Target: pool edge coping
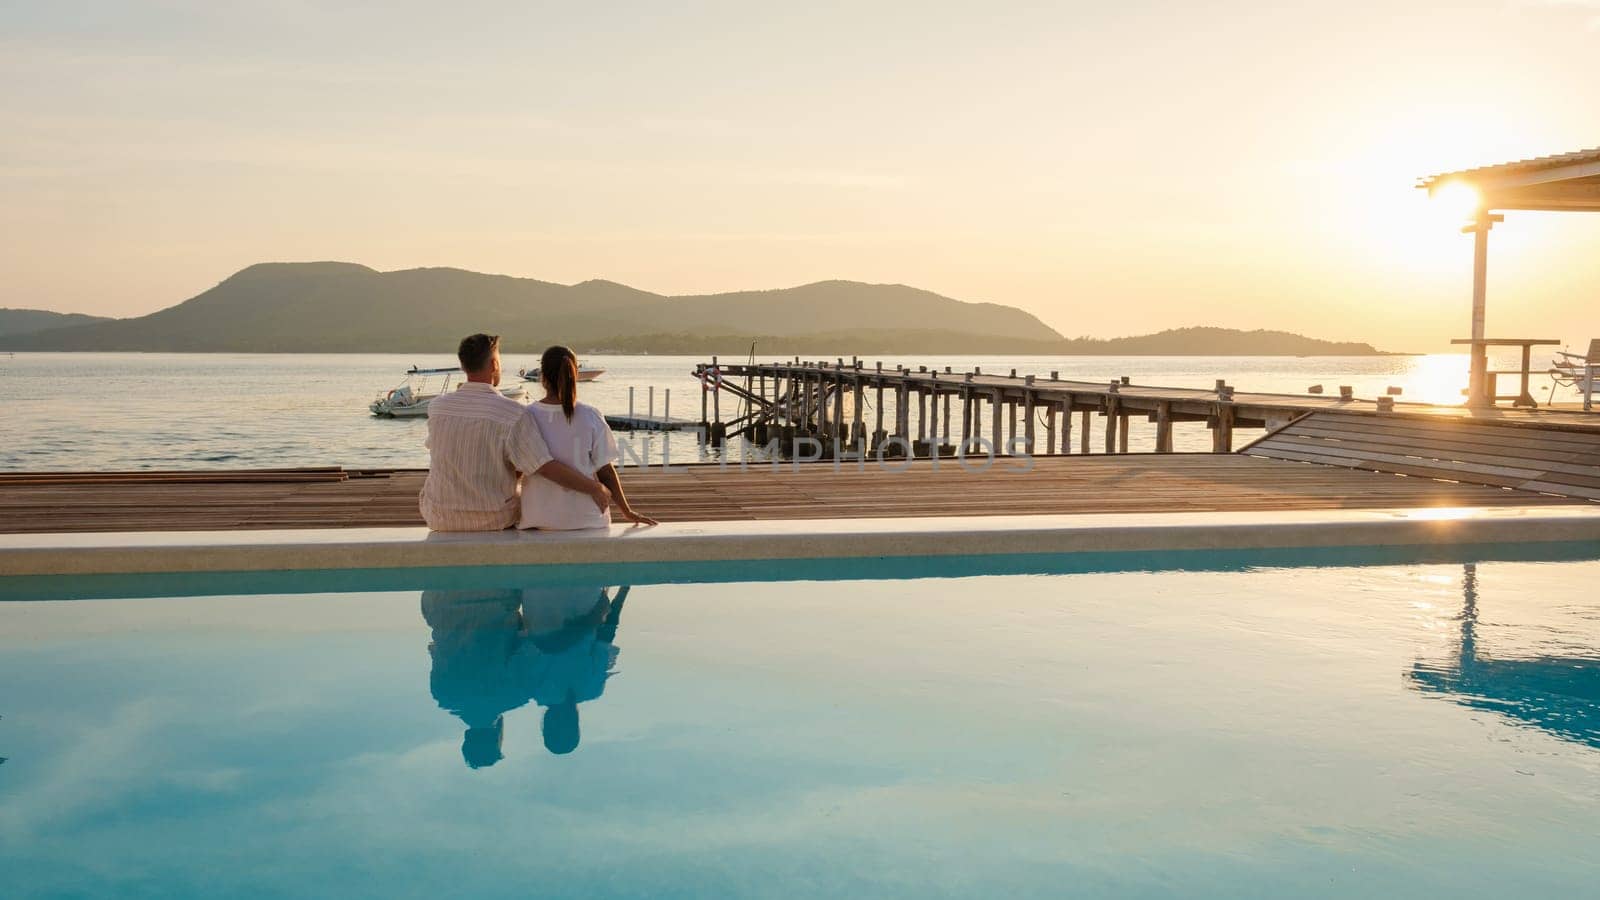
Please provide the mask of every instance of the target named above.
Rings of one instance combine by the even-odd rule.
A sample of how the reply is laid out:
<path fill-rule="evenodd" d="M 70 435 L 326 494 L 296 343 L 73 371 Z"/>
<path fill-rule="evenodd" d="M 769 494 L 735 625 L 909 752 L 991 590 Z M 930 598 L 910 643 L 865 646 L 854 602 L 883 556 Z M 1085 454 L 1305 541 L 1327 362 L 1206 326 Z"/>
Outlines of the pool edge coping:
<path fill-rule="evenodd" d="M 1600 540 L 1600 506 L 1565 507 L 1407 508 L 1351 510 L 849 519 L 664 524 L 647 529 L 616 525 L 605 531 L 556 533 L 518 532 L 435 534 L 418 527 L 263 531 L 76 533 L 0 535 L 0 577 L 414 568 L 910 557 L 1146 551 L 1242 550 L 1312 547 L 1580 542 Z"/>

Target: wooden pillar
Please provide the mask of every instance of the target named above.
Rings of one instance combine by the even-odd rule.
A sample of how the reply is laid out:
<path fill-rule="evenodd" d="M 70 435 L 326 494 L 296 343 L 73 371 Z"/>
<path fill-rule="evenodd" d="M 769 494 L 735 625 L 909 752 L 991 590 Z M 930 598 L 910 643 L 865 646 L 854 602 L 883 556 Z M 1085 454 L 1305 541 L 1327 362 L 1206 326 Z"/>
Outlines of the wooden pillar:
<path fill-rule="evenodd" d="M 1218 402 L 1214 404 L 1215 416 L 1215 426 L 1213 430 L 1213 453 L 1232 453 L 1232 435 L 1234 416 L 1234 408 L 1232 403 L 1224 402 Z"/>
<path fill-rule="evenodd" d="M 830 390 L 832 380 L 825 368 L 826 364 L 818 362 L 817 377 L 820 431 L 825 435 L 831 435 L 835 433 L 837 424 L 834 420 L 834 399 Z"/>
<path fill-rule="evenodd" d="M 1061 402 L 1061 432 L 1060 453 L 1065 456 L 1071 453 L 1072 423 L 1072 400 L 1070 395 Z"/>
<path fill-rule="evenodd" d="M 1116 452 L 1117 422 L 1118 399 L 1113 395 L 1106 398 L 1105 420 L 1104 451 L 1108 455 Z"/>
<path fill-rule="evenodd" d="M 845 439 L 845 373 L 835 367 L 834 374 L 834 434 L 841 440 Z"/>
<path fill-rule="evenodd" d="M 1487 238 L 1495 218 L 1486 211 L 1481 211 L 1473 224 L 1462 230 L 1474 232 L 1474 255 L 1473 300 L 1471 324 L 1470 366 L 1469 370 L 1468 407 L 1482 407 L 1491 406 L 1495 403 L 1487 384 L 1487 347 L 1481 343 L 1485 335 L 1486 285 L 1487 270 Z"/>
<path fill-rule="evenodd" d="M 1018 402 L 1013 400 L 1007 402 L 1007 416 L 1009 423 L 1009 429 L 1007 450 L 1016 442 L 1018 435 L 1018 425 L 1017 421 L 1018 407 Z"/>
<path fill-rule="evenodd" d="M 1127 413 L 1123 413 L 1118 416 L 1118 452 L 1124 454 L 1129 453 L 1128 439 L 1129 441 L 1129 433 L 1130 417 Z"/>
<path fill-rule="evenodd" d="M 1085 408 L 1081 413 L 1080 444 L 1080 453 L 1086 455 L 1090 453 L 1092 419 L 1093 411 Z"/>
<path fill-rule="evenodd" d="M 1159 401 L 1157 410 L 1155 452 L 1160 453 L 1173 453 L 1171 406 L 1170 401 Z"/>
<path fill-rule="evenodd" d="M 991 397 L 992 411 L 992 452 L 998 456 L 1003 450 L 1002 436 L 1002 413 L 1003 399 L 1000 391 L 995 391 Z"/>
<path fill-rule="evenodd" d="M 904 439 L 908 438 L 909 424 L 908 386 L 902 381 L 896 385 L 896 402 L 897 406 L 895 420 L 896 426 L 896 436 Z"/>
<path fill-rule="evenodd" d="M 860 449 L 866 446 L 864 433 L 864 389 L 861 375 L 857 372 L 853 379 L 853 427 L 852 442 Z"/>
<path fill-rule="evenodd" d="M 811 386 L 810 393 L 815 431 L 820 433 L 826 424 L 826 407 L 823 402 L 822 377 L 819 364 L 814 362 L 808 376 Z"/>
<path fill-rule="evenodd" d="M 720 379 L 721 375 L 718 365 L 717 356 L 712 357 L 712 366 L 717 378 L 711 382 L 712 389 L 711 394 L 712 411 L 714 428 L 719 428 L 721 424 L 720 405 Z"/>
<path fill-rule="evenodd" d="M 1025 391 L 1023 408 L 1024 424 L 1024 443 L 1025 451 L 1031 455 L 1035 450 L 1035 420 L 1034 409 L 1035 403 L 1033 391 Z"/>
<path fill-rule="evenodd" d="M 800 413 L 798 425 L 802 434 L 809 433 L 811 422 L 811 406 L 809 378 L 808 370 L 803 367 L 797 373 L 799 393 L 799 407 Z"/>
<path fill-rule="evenodd" d="M 826 425 L 827 410 L 823 394 L 823 382 L 820 364 L 814 364 L 810 373 L 812 410 L 814 415 L 814 427 L 816 432 L 820 433 Z"/>
<path fill-rule="evenodd" d="M 1056 430 L 1056 403 L 1052 401 L 1046 401 L 1043 407 L 1045 418 L 1045 454 L 1050 455 L 1056 453 L 1056 442 L 1055 438 Z"/>
<path fill-rule="evenodd" d="M 709 439 L 709 393 L 706 382 L 703 379 L 701 384 L 702 390 L 702 408 L 699 432 L 699 436 L 702 443 Z M 704 377 L 704 368 L 702 365 L 702 377 Z"/>
<path fill-rule="evenodd" d="M 917 412 L 918 418 L 917 429 L 918 441 L 925 442 L 927 438 L 927 414 L 928 398 L 926 390 L 919 385 L 916 389 L 917 399 Z"/>
<path fill-rule="evenodd" d="M 962 391 L 962 412 L 961 445 L 966 448 L 972 436 L 973 430 L 973 398 L 970 388 L 963 386 Z"/>
<path fill-rule="evenodd" d="M 875 404 L 875 430 L 872 445 L 875 449 L 883 440 L 885 412 L 884 407 L 884 383 L 882 378 L 880 362 L 879 369 L 874 380 L 874 387 L 876 399 Z"/>
<path fill-rule="evenodd" d="M 815 432 L 820 435 L 826 427 L 827 407 L 824 400 L 822 374 L 818 363 L 814 363 L 809 375 L 811 386 L 811 400 Z"/>
<path fill-rule="evenodd" d="M 941 447 L 949 444 L 951 432 L 950 420 L 951 412 L 951 395 L 948 391 L 943 394 L 943 406 L 941 422 L 943 431 L 942 432 Z"/>

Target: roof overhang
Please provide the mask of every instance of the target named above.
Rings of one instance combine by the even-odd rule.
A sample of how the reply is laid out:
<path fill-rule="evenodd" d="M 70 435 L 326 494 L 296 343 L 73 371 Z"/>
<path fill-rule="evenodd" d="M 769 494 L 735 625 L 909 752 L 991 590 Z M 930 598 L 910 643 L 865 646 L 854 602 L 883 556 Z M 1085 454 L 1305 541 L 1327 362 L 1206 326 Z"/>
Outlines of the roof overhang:
<path fill-rule="evenodd" d="M 1418 187 L 1427 190 L 1430 196 L 1446 186 L 1461 184 L 1476 190 L 1483 200 L 1483 209 L 1491 210 L 1600 211 L 1600 147 L 1587 150 L 1429 176 L 1419 180 Z"/>

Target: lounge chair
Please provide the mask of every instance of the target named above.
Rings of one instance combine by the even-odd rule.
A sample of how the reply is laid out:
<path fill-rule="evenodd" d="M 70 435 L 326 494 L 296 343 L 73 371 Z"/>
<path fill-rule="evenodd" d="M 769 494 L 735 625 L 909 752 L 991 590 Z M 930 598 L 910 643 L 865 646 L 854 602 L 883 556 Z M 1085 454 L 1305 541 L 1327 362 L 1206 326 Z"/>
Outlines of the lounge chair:
<path fill-rule="evenodd" d="M 1575 387 L 1584 397 L 1583 409 L 1591 412 L 1596 382 L 1600 380 L 1600 339 L 1593 339 L 1590 343 L 1587 355 L 1583 356 L 1565 351 L 1556 351 L 1559 358 L 1554 361 L 1550 374 L 1552 378 L 1551 401 L 1557 386 Z"/>

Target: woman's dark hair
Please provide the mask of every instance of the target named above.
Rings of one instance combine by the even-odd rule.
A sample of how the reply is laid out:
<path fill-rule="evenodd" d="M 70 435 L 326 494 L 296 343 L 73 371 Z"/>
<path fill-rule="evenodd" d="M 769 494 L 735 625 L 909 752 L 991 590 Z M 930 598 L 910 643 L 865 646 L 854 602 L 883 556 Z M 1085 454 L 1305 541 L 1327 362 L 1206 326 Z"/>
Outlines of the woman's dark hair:
<path fill-rule="evenodd" d="M 548 348 L 541 357 L 540 370 L 540 379 L 546 387 L 559 398 L 563 410 L 568 420 L 572 419 L 575 411 L 578 371 L 577 360 L 573 351 L 565 346 L 557 345 Z"/>

